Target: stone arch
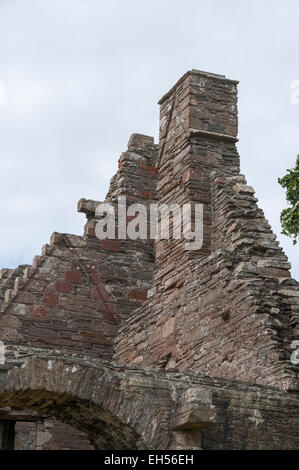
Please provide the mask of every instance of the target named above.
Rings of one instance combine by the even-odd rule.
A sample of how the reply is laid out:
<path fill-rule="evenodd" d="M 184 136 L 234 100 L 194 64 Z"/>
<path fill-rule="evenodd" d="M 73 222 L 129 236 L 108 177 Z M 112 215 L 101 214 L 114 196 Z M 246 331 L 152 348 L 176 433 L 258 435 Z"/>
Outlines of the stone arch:
<path fill-rule="evenodd" d="M 157 420 L 152 430 L 150 424 L 156 405 L 150 407 L 151 398 L 147 396 L 146 389 L 138 386 L 138 380 L 128 376 L 107 363 L 61 357 L 50 355 L 44 353 L 39 356 L 30 356 L 8 362 L 0 367 L 0 408 L 10 407 L 16 409 L 31 410 L 51 416 L 87 434 L 93 442 L 96 448 L 109 450 L 122 449 L 148 449 L 152 448 L 149 435 L 153 438 L 157 429 Z M 158 440 L 163 436 L 159 435 Z"/>

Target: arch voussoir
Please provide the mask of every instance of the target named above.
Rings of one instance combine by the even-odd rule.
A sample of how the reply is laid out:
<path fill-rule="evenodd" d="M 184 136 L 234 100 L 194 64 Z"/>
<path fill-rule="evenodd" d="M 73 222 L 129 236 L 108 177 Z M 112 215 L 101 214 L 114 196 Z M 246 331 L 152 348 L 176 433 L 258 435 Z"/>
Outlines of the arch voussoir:
<path fill-rule="evenodd" d="M 155 388 L 153 379 L 136 372 L 134 368 L 119 366 L 104 362 L 73 355 L 68 357 L 45 351 L 35 351 L 31 354 L 27 354 L 16 352 L 15 357 L 8 359 L 0 371 L 0 402 L 0 408 L 9 407 L 16 409 L 28 409 L 52 416 L 85 432 L 101 447 L 109 449 L 140 449 L 151 448 L 157 444 L 166 445 L 167 437 L 163 427 L 158 429 L 159 422 L 170 422 L 169 403 L 169 388 L 164 384 L 159 382 L 159 401 L 152 392 Z M 6 377 L 1 382 L 1 375 Z"/>

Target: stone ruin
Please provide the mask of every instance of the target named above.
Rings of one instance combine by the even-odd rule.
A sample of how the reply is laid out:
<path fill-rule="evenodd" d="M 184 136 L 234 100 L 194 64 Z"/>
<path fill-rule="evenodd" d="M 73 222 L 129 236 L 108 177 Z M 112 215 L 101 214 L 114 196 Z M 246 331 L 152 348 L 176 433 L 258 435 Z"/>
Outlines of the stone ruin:
<path fill-rule="evenodd" d="M 106 201 L 116 206 L 118 196 L 126 196 L 128 203 L 202 203 L 204 208 L 203 246 L 197 251 L 185 251 L 183 240 L 163 240 L 97 239 L 95 231 L 97 201 L 81 199 L 77 209 L 87 217 L 83 236 L 55 233 L 30 266 L 22 265 L 15 269 L 2 269 L 0 278 L 0 449 L 17 449 L 299 449 L 299 398 L 298 361 L 291 360 L 294 345 L 299 338 L 299 285 L 290 275 L 290 265 L 255 198 L 253 189 L 239 171 L 239 155 L 236 147 L 238 126 L 237 105 L 237 82 L 215 74 L 192 70 L 184 75 L 160 101 L 160 141 L 158 146 L 151 137 L 133 133 L 126 150 L 119 159 L 119 169 L 112 179 Z"/>

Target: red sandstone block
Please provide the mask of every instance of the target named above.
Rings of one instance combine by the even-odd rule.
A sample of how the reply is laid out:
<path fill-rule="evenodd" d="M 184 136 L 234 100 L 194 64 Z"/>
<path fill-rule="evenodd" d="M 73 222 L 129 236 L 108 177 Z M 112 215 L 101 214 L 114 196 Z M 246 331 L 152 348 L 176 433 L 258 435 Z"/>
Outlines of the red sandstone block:
<path fill-rule="evenodd" d="M 98 284 L 98 286 L 92 288 L 91 293 L 94 298 L 98 300 L 101 300 L 107 302 L 109 301 L 109 297 L 107 292 L 106 291 L 104 286 L 100 284 Z"/>
<path fill-rule="evenodd" d="M 156 167 L 155 166 L 147 165 L 140 163 L 139 166 L 139 168 L 149 171 L 153 172 L 157 172 L 158 171 Z"/>
<path fill-rule="evenodd" d="M 66 272 L 65 277 L 65 281 L 68 282 L 78 284 L 82 284 L 83 278 L 81 272 L 77 271 L 70 271 L 70 270 Z"/>
<path fill-rule="evenodd" d="M 43 301 L 44 305 L 48 306 L 49 307 L 54 307 L 58 305 L 59 301 L 59 299 L 54 292 L 50 291 L 49 291 L 45 293 L 43 297 Z"/>
<path fill-rule="evenodd" d="M 131 290 L 129 296 L 131 298 L 133 298 L 137 300 L 146 300 L 147 298 L 147 291 L 133 290 Z"/>
<path fill-rule="evenodd" d="M 215 183 L 220 184 L 224 184 L 225 182 L 223 178 L 219 177 L 218 176 L 215 180 Z"/>
<path fill-rule="evenodd" d="M 49 313 L 47 309 L 45 307 L 41 306 L 35 306 L 31 305 L 29 309 L 29 315 L 31 319 L 46 319 L 49 317 Z"/>
<path fill-rule="evenodd" d="M 111 251 L 120 251 L 121 247 L 120 241 L 116 240 L 102 240 L 101 244 L 101 248 L 104 250 Z"/>
<path fill-rule="evenodd" d="M 91 294 L 93 298 L 98 299 L 99 297 L 99 293 L 97 287 L 92 287 L 91 290 Z"/>
<path fill-rule="evenodd" d="M 100 277 L 98 273 L 92 273 L 94 274 L 90 274 L 91 279 L 93 283 L 97 285 L 98 284 L 100 283 Z"/>
<path fill-rule="evenodd" d="M 89 263 L 85 263 L 86 271 L 87 269 L 88 273 L 93 274 L 97 272 L 97 265 L 94 263 L 93 263 L 87 262 Z"/>
<path fill-rule="evenodd" d="M 99 298 L 98 301 L 98 311 L 104 313 L 111 315 L 113 315 L 114 311 L 114 306 L 111 304 L 105 301 L 101 298 Z"/>
<path fill-rule="evenodd" d="M 60 293 L 71 293 L 73 289 L 73 287 L 70 282 L 58 281 L 55 283 L 55 290 Z"/>
<path fill-rule="evenodd" d="M 149 199 L 150 195 L 150 191 L 140 191 L 140 193 L 141 197 Z"/>
<path fill-rule="evenodd" d="M 140 172 L 142 176 L 153 179 L 156 179 L 157 177 L 155 172 L 146 170 L 144 169 L 140 169 Z"/>
<path fill-rule="evenodd" d="M 109 297 L 109 293 L 106 291 L 105 286 L 101 283 L 99 283 L 97 287 L 93 287 L 91 291 L 92 296 L 98 301 L 98 305 L 97 308 L 100 313 L 105 314 L 109 315 L 104 318 L 107 322 L 109 317 L 109 323 L 116 324 L 118 324 L 113 317 L 114 315 L 115 309 L 113 304 L 111 304 Z"/>
<path fill-rule="evenodd" d="M 102 322 L 104 323 L 108 323 L 114 325 L 119 325 L 121 321 L 120 316 L 118 315 L 114 315 L 113 313 L 105 311 L 104 312 L 101 310 L 103 312 L 102 315 Z"/>
<path fill-rule="evenodd" d="M 109 295 L 107 291 L 106 290 L 105 286 L 101 283 L 99 283 L 97 289 L 98 287 L 98 291 L 100 294 L 101 298 L 102 298 L 107 302 L 109 299 Z"/>
<path fill-rule="evenodd" d="M 92 237 L 96 237 L 95 227 L 94 226 L 92 227 L 88 227 L 87 234 L 88 236 Z"/>

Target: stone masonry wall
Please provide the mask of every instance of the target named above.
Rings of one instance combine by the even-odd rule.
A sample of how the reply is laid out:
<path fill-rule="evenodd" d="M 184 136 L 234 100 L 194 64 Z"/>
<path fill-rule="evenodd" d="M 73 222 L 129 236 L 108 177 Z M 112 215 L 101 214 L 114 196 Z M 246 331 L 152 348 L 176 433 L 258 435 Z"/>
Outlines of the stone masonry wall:
<path fill-rule="evenodd" d="M 21 267 L 14 271 L 2 270 L 2 291 L 6 288 L 1 306 L 0 321 L 0 339 L 6 344 L 15 343 L 40 347 L 50 347 L 69 352 L 78 352 L 108 360 L 112 358 L 112 343 L 121 322 L 146 299 L 148 289 L 152 287 L 154 259 L 152 241 L 112 240 L 99 240 L 95 235 L 95 225 L 97 221 L 95 215 L 96 201 L 80 200 L 78 210 L 85 213 L 88 219 L 83 237 L 67 234 L 54 233 L 51 238 L 51 243 L 43 247 L 41 256 L 35 257 L 33 266 Z M 117 195 L 127 195 L 129 201 L 135 200 L 146 203 L 155 196 L 156 162 L 157 152 L 152 138 L 134 134 L 129 143 L 128 151 L 121 155 L 119 171 L 112 180 L 106 202 L 116 203 Z"/>
<path fill-rule="evenodd" d="M 96 235 L 98 201 L 80 199 L 77 209 L 87 217 L 83 236 L 54 233 L 32 265 L 0 270 L 0 340 L 6 345 L 8 361 L 0 364 L 0 421 L 17 420 L 15 448 L 64 449 L 159 448 L 182 449 L 207 449 L 298 448 L 298 367 L 290 361 L 292 342 L 299 338 L 299 284 L 290 275 L 290 265 L 255 198 L 253 189 L 241 174 L 237 147 L 237 82 L 215 74 L 193 70 L 186 73 L 160 101 L 160 140 L 158 149 L 151 137 L 134 133 L 119 160 L 119 169 L 112 179 L 105 202 L 112 204 L 118 216 L 118 198 L 126 196 L 127 204 L 142 203 L 148 208 L 150 204 L 203 204 L 203 242 L 196 250 L 186 251 L 184 239 L 133 240 L 122 238 L 120 225 L 116 225 L 116 238 L 99 241 Z M 194 217 L 189 228 L 194 229 Z"/>
<path fill-rule="evenodd" d="M 191 70 L 161 101 L 158 195 L 159 203 L 202 203 L 204 207 L 203 247 L 197 251 L 185 251 L 182 240 L 160 240 L 156 244 L 155 288 L 149 293 L 150 297 L 122 326 L 115 344 L 115 361 L 164 368 L 194 369 L 209 375 L 226 377 L 289 389 L 298 390 L 298 367 L 291 363 L 291 344 L 298 336 L 298 318 L 299 296 L 298 283 L 290 277 L 288 260 L 278 244 L 263 213 L 257 206 L 254 191 L 239 172 L 239 156 L 235 146 L 237 131 L 237 83 L 221 77 Z"/>
<path fill-rule="evenodd" d="M 70 445 L 70 427 L 76 428 L 75 437 L 81 430 L 85 436 L 85 446 L 91 439 L 97 449 L 165 449 L 299 449 L 299 405 L 298 394 L 284 392 L 276 388 L 240 382 L 230 379 L 210 377 L 191 371 L 179 373 L 174 370 L 161 371 L 134 366 L 121 365 L 77 355 L 62 356 L 52 351 L 15 347 L 16 357 L 12 347 L 7 353 L 5 365 L 0 365 L 0 409 L 26 409 L 32 413 L 58 417 L 66 426 L 64 442 L 60 424 L 52 420 L 38 423 L 40 434 L 37 440 L 39 448 L 57 448 L 57 438 L 61 439 L 61 449 Z M 58 427 L 56 440 L 51 434 L 54 425 Z"/>
<path fill-rule="evenodd" d="M 15 441 L 15 450 L 94 450 L 94 446 L 86 434 L 65 423 L 62 423 L 52 417 L 33 422 L 27 421 L 17 421 L 15 430 L 16 434 Z"/>
<path fill-rule="evenodd" d="M 146 299 L 148 289 L 152 287 L 153 278 L 154 256 L 153 243 L 149 241 L 109 240 L 100 241 L 95 235 L 95 225 L 97 221 L 95 210 L 99 202 L 83 199 L 78 202 L 78 210 L 86 214 L 87 220 L 82 238 L 76 235 L 53 233 L 50 244 L 45 245 L 42 250 L 42 255 L 35 258 L 32 266 L 20 266 L 14 270 L 3 269 L 0 273 L 0 339 L 7 345 L 14 343 L 22 345 L 58 349 L 66 353 L 75 352 L 108 360 L 112 358 L 113 341 L 121 322 Z M 128 150 L 120 156 L 118 173 L 112 178 L 106 201 L 117 207 L 117 196 L 127 196 L 128 203 L 137 202 L 148 203 L 155 198 L 157 148 L 154 144 L 153 138 L 133 133 L 128 145 Z M 61 448 L 89 448 L 90 444 L 86 437 L 62 423 L 53 426 L 53 422 L 44 418 L 43 425 L 47 430 L 45 448 L 61 446 Z M 18 420 L 16 445 L 20 448 L 43 439 L 40 424 L 38 428 Z"/>

